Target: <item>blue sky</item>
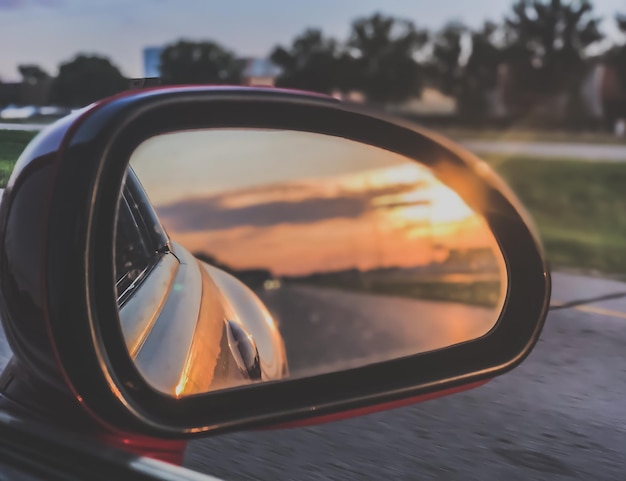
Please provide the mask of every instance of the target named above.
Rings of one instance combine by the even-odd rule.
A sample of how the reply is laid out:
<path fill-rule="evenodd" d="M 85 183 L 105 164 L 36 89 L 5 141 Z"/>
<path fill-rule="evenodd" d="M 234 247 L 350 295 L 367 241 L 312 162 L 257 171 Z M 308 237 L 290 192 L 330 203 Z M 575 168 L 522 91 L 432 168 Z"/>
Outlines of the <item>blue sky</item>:
<path fill-rule="evenodd" d="M 345 37 L 353 18 L 378 11 L 412 19 L 416 24 L 436 29 L 448 20 L 456 19 L 475 26 L 487 19 L 500 20 L 509 8 L 512 1 L 505 0 L 244 0 L 0 0 L 0 80 L 18 80 L 17 67 L 18 63 L 38 63 L 54 75 L 60 62 L 71 58 L 78 52 L 96 53 L 109 56 L 127 76 L 141 76 L 143 71 L 141 52 L 144 46 L 163 44 L 180 38 L 216 40 L 245 56 L 265 56 L 276 43 L 286 44 L 306 27 L 320 27 L 327 33 L 340 38 Z M 605 31 L 617 37 L 612 18 L 617 10 L 626 13 L 626 0 L 594 0 L 597 14 L 605 19 Z"/>

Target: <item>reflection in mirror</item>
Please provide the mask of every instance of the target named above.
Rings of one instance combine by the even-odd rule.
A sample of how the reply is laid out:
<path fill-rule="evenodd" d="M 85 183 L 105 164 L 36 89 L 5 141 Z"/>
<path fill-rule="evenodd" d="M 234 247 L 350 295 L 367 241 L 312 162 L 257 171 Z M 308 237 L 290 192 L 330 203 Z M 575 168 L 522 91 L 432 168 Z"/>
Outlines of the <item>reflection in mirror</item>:
<path fill-rule="evenodd" d="M 297 131 L 217 129 L 169 133 L 148 139 L 135 150 L 119 206 L 116 249 L 116 275 L 121 323 L 128 349 L 140 373 L 154 388 L 174 396 L 185 396 L 257 382 L 333 372 L 452 346 L 484 335 L 496 324 L 504 301 L 507 276 L 501 252 L 485 220 L 470 209 L 456 193 L 439 181 L 427 167 L 394 153 L 341 138 Z"/>

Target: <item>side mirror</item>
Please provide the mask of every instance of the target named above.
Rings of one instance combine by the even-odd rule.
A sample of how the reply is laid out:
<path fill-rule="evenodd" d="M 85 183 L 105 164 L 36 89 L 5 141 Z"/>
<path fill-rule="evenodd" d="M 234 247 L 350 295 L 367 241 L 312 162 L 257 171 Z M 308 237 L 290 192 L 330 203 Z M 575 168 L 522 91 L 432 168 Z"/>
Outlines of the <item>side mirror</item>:
<path fill-rule="evenodd" d="M 15 346 L 40 369 L 55 359 L 69 387 L 88 410 L 109 424 L 150 435 L 180 437 L 228 430 L 300 422 L 477 385 L 518 365 L 536 343 L 548 308 L 550 280 L 540 243 L 519 203 L 485 163 L 453 144 L 415 126 L 327 98 L 271 89 L 185 87 L 141 91 L 110 99 L 63 120 L 40 135 L 18 162 L 1 208 L 0 271 L 3 319 Z M 33 337 L 44 348 L 28 353 Z"/>

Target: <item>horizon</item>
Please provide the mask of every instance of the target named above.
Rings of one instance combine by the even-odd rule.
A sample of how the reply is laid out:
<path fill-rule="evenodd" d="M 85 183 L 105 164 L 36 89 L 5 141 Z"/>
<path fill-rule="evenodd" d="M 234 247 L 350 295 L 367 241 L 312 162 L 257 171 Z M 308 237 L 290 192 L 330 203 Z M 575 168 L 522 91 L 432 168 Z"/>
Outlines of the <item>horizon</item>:
<path fill-rule="evenodd" d="M 171 238 L 191 252 L 207 252 L 234 268 L 264 267 L 279 275 L 301 275 L 319 271 L 351 268 L 368 269 L 393 266 L 409 267 L 430 264 L 445 254 L 442 249 L 488 247 L 497 253 L 499 248 L 484 219 L 468 206 L 458 194 L 438 180 L 428 167 L 404 156 L 383 149 L 334 136 L 287 130 L 249 129 L 200 129 L 157 135 L 141 143 L 130 157 L 130 163 Z M 176 172 L 164 167 L 179 158 Z"/>
<path fill-rule="evenodd" d="M 293 38 L 308 28 L 320 28 L 326 35 L 341 39 L 345 38 L 354 19 L 378 12 L 411 20 L 420 28 L 436 31 L 449 21 L 459 21 L 476 28 L 486 20 L 501 21 L 513 2 L 497 0 L 481 0 L 459 5 L 432 4 L 422 0 L 397 0 L 385 2 L 370 0 L 351 1 L 323 0 L 313 3 L 293 3 L 286 0 L 267 0 L 261 3 L 238 0 L 217 4 L 199 0 L 138 0 L 130 4 L 122 0 L 92 0 L 88 6 L 78 0 L 0 0 L 0 44 L 13 47 L 3 50 L 0 60 L 0 80 L 7 82 L 20 80 L 18 64 L 37 64 L 52 76 L 57 74 L 59 64 L 70 60 L 80 53 L 106 56 L 128 77 L 143 77 L 143 48 L 161 46 L 182 39 L 216 41 L 242 57 L 267 57 L 276 45 L 289 45 Z M 614 21 L 615 13 L 626 13 L 626 0 L 597 0 L 593 2 L 595 15 L 604 19 L 600 26 L 611 42 L 622 41 Z"/>

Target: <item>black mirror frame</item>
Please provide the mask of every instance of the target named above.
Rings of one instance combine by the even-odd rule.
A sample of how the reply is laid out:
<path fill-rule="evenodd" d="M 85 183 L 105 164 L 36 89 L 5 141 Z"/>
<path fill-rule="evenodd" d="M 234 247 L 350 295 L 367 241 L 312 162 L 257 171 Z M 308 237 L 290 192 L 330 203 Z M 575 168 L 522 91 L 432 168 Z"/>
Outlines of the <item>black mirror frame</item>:
<path fill-rule="evenodd" d="M 43 260 L 47 298 L 46 317 L 57 357 L 76 396 L 100 419 L 124 429 L 161 437 L 185 437 L 295 421 L 444 390 L 494 377 L 519 365 L 537 341 L 548 309 L 550 278 L 540 242 L 519 203 L 485 164 L 468 152 L 415 126 L 327 98 L 271 89 L 183 87 L 140 91 L 106 100 L 78 118 L 70 129 L 59 152 L 55 183 L 49 202 L 47 252 Z M 288 129 L 323 133 L 369 144 L 412 158 L 427 166 L 487 220 L 504 256 L 509 277 L 507 298 L 498 323 L 489 333 L 478 339 L 444 349 L 346 371 L 301 379 L 290 379 L 177 399 L 154 390 L 141 378 L 127 352 L 118 319 L 113 278 L 113 245 L 118 195 L 131 152 L 145 139 L 164 132 L 211 127 Z"/>

